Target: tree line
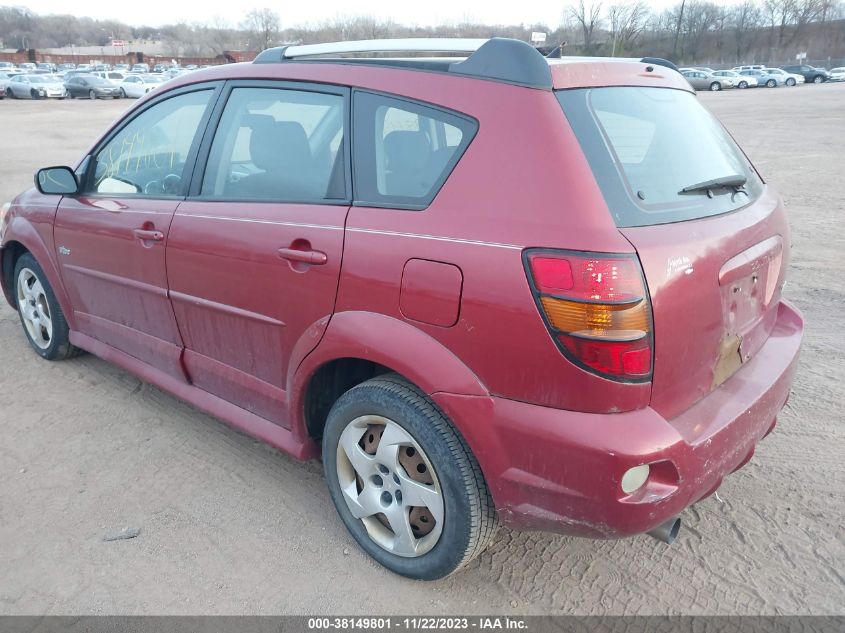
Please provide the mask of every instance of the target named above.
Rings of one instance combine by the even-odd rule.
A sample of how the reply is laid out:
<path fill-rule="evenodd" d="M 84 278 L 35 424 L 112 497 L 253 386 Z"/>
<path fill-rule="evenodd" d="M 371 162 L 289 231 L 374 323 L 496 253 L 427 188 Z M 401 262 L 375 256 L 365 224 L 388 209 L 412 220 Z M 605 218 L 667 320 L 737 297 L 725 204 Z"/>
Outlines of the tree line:
<path fill-rule="evenodd" d="M 392 20 L 365 16 L 339 17 L 306 27 L 285 25 L 284 14 L 271 8 L 252 9 L 238 25 L 220 21 L 175 24 L 155 27 L 66 15 L 38 15 L 26 7 L 0 6 L 0 41 L 3 47 L 15 49 L 110 45 L 111 39 L 164 42 L 167 54 L 210 58 L 226 50 L 259 50 L 282 43 L 314 43 L 343 40 L 401 37 L 484 37 L 500 36 L 528 40 L 532 32 L 546 32 L 548 44 L 563 43 L 565 55 L 663 56 L 679 63 L 730 63 L 748 61 L 785 61 L 804 51 L 810 60 L 845 56 L 845 2 L 841 0 L 745 0 L 728 6 L 705 0 L 683 0 L 662 11 L 653 10 L 644 0 L 624 2 L 579 0 L 561 6 L 561 24 L 486 25 L 471 23 L 451 23 L 428 27 L 408 26 Z"/>

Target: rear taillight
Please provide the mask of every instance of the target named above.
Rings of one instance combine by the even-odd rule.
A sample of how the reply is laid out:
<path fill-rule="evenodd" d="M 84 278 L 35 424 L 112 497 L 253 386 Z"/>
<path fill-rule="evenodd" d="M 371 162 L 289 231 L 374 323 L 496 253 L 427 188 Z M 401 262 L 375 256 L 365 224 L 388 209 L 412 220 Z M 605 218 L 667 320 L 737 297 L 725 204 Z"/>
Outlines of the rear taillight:
<path fill-rule="evenodd" d="M 653 337 L 650 302 L 641 268 L 636 255 L 531 249 L 524 252 L 525 266 L 538 307 L 559 349 L 571 360 L 583 368 L 611 379 L 638 382 L 650 380 L 652 372 Z"/>

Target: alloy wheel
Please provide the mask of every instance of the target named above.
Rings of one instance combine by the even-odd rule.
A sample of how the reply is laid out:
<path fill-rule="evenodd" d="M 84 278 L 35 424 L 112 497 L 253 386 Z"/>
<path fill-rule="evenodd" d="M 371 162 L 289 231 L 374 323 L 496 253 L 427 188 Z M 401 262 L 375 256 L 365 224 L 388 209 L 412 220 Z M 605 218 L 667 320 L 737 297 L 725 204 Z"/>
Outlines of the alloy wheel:
<path fill-rule="evenodd" d="M 399 424 L 383 416 L 365 415 L 352 420 L 343 431 L 339 439 L 336 453 L 337 475 L 344 500 L 353 517 L 361 521 L 371 539 L 382 548 L 396 555 L 406 557 L 418 557 L 428 552 L 437 544 L 443 529 L 445 507 L 443 491 L 430 461 L 415 439 Z"/>
<path fill-rule="evenodd" d="M 51 312 L 44 288 L 35 273 L 30 268 L 24 268 L 19 272 L 17 288 L 17 304 L 22 316 L 23 323 L 32 341 L 41 349 L 48 349 L 51 343 L 53 334 L 53 325 Z"/>

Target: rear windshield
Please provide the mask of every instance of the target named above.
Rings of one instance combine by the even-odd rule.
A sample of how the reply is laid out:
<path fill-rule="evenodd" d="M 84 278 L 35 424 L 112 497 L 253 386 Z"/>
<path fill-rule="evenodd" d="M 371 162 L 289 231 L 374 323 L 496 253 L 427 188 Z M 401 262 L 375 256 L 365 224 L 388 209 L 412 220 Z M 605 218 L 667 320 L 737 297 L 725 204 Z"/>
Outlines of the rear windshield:
<path fill-rule="evenodd" d="M 745 206 L 760 196 L 763 185 L 754 168 L 722 126 L 699 102 L 693 94 L 676 89 L 632 87 L 606 87 L 557 91 L 556 95 L 579 141 L 618 227 L 642 226 L 690 220 L 730 212 Z M 726 179 L 735 183 L 738 178 L 746 180 L 744 187 L 718 186 L 686 192 L 681 191 L 709 181 Z"/>

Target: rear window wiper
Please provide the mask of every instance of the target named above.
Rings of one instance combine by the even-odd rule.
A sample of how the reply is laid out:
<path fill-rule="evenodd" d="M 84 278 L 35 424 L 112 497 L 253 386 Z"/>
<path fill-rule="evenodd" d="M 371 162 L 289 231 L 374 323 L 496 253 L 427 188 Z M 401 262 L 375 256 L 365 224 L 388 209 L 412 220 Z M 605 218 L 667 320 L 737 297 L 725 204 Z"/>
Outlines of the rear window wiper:
<path fill-rule="evenodd" d="M 740 174 L 735 174 L 712 179 L 701 182 L 685 187 L 678 192 L 679 194 L 703 191 L 708 191 L 719 188 L 729 188 L 740 189 L 746 184 L 747 178 Z"/>

